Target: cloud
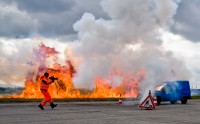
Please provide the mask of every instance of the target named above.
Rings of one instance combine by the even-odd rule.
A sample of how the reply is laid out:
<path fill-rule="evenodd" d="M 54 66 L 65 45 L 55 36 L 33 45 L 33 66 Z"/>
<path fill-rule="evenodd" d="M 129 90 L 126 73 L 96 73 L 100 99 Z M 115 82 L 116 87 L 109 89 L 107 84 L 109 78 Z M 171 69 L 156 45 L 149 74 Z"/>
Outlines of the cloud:
<path fill-rule="evenodd" d="M 80 19 L 84 12 L 92 13 L 97 19 L 100 18 L 109 19 L 108 15 L 113 18 L 120 16 L 127 18 L 132 15 L 128 12 L 130 9 L 121 13 L 119 11 L 123 12 L 117 9 L 117 6 L 114 10 L 113 6 L 108 6 L 104 5 L 104 12 L 100 4 L 101 0 L 97 0 L 93 1 L 89 0 L 53 0 L 44 1 L 36 0 L 6 0 L 4 1 L 0 1 L 0 27 L 1 25 L 0 34 L 1 37 L 22 37 L 20 38 L 33 36 L 37 34 L 48 37 L 61 37 L 62 40 L 69 39 L 74 39 L 76 34 L 73 29 L 72 25 L 78 20 Z M 149 7 L 155 11 L 154 16 L 156 16 L 156 21 L 161 25 L 165 25 L 160 22 L 171 19 L 172 23 L 174 20 L 174 25 L 170 28 L 173 33 L 181 35 L 191 41 L 196 42 L 200 41 L 199 33 L 200 25 L 198 22 L 200 21 L 199 12 L 199 7 L 200 3 L 199 0 L 188 1 L 186 0 L 168 0 L 164 1 L 156 0 L 152 0 L 152 5 Z M 112 13 L 108 11 L 109 9 L 113 11 Z M 177 3 L 181 3 L 179 7 Z M 132 10 L 137 9 L 137 8 L 132 8 Z M 139 19 L 138 24 L 141 23 Z M 171 18 L 175 15 L 174 19 Z M 170 10 L 168 8 L 170 4 Z M 173 11 L 177 9 L 177 12 Z M 66 35 L 72 35 L 69 37 Z M 161 4 L 164 2 L 166 4 Z M 176 12 L 172 14 L 171 12 Z"/>
<path fill-rule="evenodd" d="M 34 0 L 25 1 L 27 0 L 9 0 L 7 1 L 1 1 L 0 4 L 1 11 L 0 16 L 0 26 L 1 24 L 0 35 L 2 37 L 27 37 L 34 36 L 34 34 L 38 34 L 42 36 L 51 37 L 59 37 L 66 38 L 68 34 L 69 35 L 73 35 L 76 34 L 75 33 L 72 26 L 80 17 L 84 12 L 89 12 L 93 13 L 96 17 L 107 17 L 105 13 L 102 10 L 99 4 L 99 0 L 95 1 L 87 0 L 84 1 L 80 0 L 50 0 L 46 1 Z M 70 38 L 74 38 L 74 36 L 73 37 Z"/>
<path fill-rule="evenodd" d="M 187 1 L 189 0 L 183 0 L 180 4 L 176 14 L 174 18 L 175 22 L 175 24 L 171 27 L 171 31 L 176 34 L 178 34 L 189 40 L 193 42 L 199 42 L 200 40 L 200 34 L 199 36 L 200 28 L 200 18 L 199 14 L 200 10 L 199 5 L 200 7 L 200 1 L 198 0 Z"/>
<path fill-rule="evenodd" d="M 18 8 L 23 11 L 24 10 L 28 12 L 29 13 L 48 13 L 55 14 L 60 12 L 69 11 L 75 4 L 76 3 L 72 0 L 50 0 L 46 1 L 36 0 L 29 0 L 31 1 L 23 0 L 19 0 L 17 1 L 16 1 L 18 5 Z"/>
<path fill-rule="evenodd" d="M 2 37 L 6 37 L 10 36 L 13 37 L 20 36 L 24 36 L 28 35 L 30 31 L 34 30 L 37 26 L 37 20 L 31 17 L 28 13 L 23 11 L 19 11 L 16 5 L 16 4 L 12 3 L 14 4 L 8 5 L 0 4 L 0 12 L 1 10 L 0 17 L 0 26 L 1 24 L 0 32 L 0 36 Z"/>

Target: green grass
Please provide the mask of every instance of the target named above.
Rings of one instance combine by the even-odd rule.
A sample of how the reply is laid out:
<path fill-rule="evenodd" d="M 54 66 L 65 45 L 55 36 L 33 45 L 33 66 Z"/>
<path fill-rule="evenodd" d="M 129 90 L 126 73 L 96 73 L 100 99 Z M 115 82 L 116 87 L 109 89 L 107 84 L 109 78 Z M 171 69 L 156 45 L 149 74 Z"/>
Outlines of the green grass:
<path fill-rule="evenodd" d="M 200 96 L 192 96 L 192 99 L 200 99 Z"/>
<path fill-rule="evenodd" d="M 30 102 L 37 102 L 43 100 L 41 99 L 32 99 L 18 98 L 0 98 L 0 103 L 17 103 Z"/>
<path fill-rule="evenodd" d="M 118 98 L 62 98 L 60 99 L 53 99 L 53 101 L 58 102 L 88 102 L 103 101 L 117 101 L 120 99 Z M 29 98 L 0 98 L 0 103 L 17 103 L 32 102 L 40 102 L 44 99 Z M 192 99 L 200 99 L 200 96 L 192 96 Z M 126 100 L 133 100 L 133 98 L 129 98 L 127 99 L 126 97 Z M 125 100 L 125 98 L 122 98 L 122 100 Z"/>
<path fill-rule="evenodd" d="M 117 101 L 120 99 L 118 98 L 63 98 L 61 99 L 53 99 L 53 101 L 58 102 L 88 102 L 103 101 Z M 0 103 L 17 103 L 32 102 L 40 102 L 44 99 L 25 98 L 0 98 Z M 129 99 L 131 99 L 130 97 Z"/>

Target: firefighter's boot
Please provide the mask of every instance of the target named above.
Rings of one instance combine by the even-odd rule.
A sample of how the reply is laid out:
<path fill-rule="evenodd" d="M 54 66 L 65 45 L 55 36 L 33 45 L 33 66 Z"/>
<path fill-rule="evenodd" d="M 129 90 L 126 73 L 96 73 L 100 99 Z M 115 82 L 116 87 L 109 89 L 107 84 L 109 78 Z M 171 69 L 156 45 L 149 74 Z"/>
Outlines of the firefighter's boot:
<path fill-rule="evenodd" d="M 42 110 L 44 110 L 43 106 L 40 104 L 37 106 Z"/>
<path fill-rule="evenodd" d="M 52 103 L 50 104 L 51 108 L 54 108 L 58 105 L 56 104 Z"/>

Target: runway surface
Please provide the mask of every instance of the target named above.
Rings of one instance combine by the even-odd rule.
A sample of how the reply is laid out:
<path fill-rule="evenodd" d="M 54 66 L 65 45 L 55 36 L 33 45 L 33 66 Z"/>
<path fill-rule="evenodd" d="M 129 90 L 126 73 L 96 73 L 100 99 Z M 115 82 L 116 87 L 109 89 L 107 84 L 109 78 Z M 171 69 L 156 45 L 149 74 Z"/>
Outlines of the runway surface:
<path fill-rule="evenodd" d="M 189 100 L 187 104 L 184 105 L 180 103 L 177 103 L 173 105 L 168 102 L 163 103 L 154 110 L 142 110 L 138 108 L 138 101 L 123 101 L 123 105 L 118 105 L 117 102 L 57 102 L 58 106 L 54 109 L 51 109 L 49 105 L 46 106 L 44 111 L 40 110 L 37 105 L 40 103 L 18 103 L 0 104 L 0 124 L 170 124 L 200 124 L 200 100 Z"/>

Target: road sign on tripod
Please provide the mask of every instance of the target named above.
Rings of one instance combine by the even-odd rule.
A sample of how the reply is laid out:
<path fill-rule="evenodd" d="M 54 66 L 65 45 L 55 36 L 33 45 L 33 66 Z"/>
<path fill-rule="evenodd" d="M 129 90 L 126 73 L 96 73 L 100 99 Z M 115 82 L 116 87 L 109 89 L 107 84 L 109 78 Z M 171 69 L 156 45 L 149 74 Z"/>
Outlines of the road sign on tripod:
<path fill-rule="evenodd" d="M 151 110 L 155 109 L 155 107 L 153 99 L 151 95 L 151 91 L 149 91 L 149 94 L 145 99 L 139 106 L 139 108 L 144 109 L 142 108 L 147 109 L 151 109 Z"/>

